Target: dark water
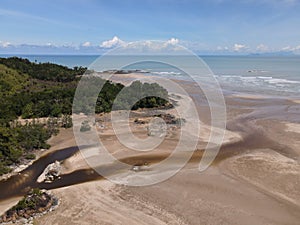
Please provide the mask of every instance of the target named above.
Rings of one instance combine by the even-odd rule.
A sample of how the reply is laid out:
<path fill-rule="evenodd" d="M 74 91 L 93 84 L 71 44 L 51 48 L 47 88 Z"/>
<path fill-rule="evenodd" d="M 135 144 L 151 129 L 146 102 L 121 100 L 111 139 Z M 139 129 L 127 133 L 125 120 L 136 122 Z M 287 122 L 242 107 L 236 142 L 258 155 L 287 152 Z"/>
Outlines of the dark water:
<path fill-rule="evenodd" d="M 56 161 L 56 160 L 61 161 L 68 158 L 74 154 L 79 151 L 79 147 L 76 146 L 68 148 L 62 149 L 52 153 L 47 154 L 36 161 L 30 166 L 26 169 L 20 173 L 7 179 L 0 182 L 0 201 L 11 197 L 18 196 L 22 196 L 32 188 L 36 188 L 51 189 L 70 185 L 96 179 L 100 176 L 99 175 L 88 170 L 80 170 L 73 173 L 61 176 L 61 179 L 57 180 L 52 183 L 37 183 L 36 180 L 48 165 Z"/>

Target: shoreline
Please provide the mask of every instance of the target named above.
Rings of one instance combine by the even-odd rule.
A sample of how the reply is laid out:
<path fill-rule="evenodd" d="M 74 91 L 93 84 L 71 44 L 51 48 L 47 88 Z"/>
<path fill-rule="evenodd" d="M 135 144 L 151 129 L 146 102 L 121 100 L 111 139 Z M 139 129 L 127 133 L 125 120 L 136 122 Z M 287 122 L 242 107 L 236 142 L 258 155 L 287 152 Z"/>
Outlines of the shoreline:
<path fill-rule="evenodd" d="M 222 221 L 226 224 L 232 224 L 242 220 L 247 224 L 280 224 L 287 223 L 296 225 L 300 218 L 300 208 L 297 204 L 292 206 L 285 198 L 296 199 L 298 195 L 296 182 L 300 178 L 300 174 L 297 170 L 300 161 L 299 136 L 299 122 L 295 121 L 293 112 L 285 110 L 298 106 L 296 102 L 281 99 L 277 100 L 245 97 L 242 95 L 233 97 L 225 96 L 228 109 L 228 124 L 227 128 L 233 138 L 222 148 L 214 164 L 203 173 L 199 173 L 198 165 L 209 129 L 208 127 L 197 152 L 186 166 L 175 176 L 159 184 L 145 187 L 132 187 L 113 184 L 106 180 L 91 181 L 54 189 L 52 190 L 61 200 L 61 205 L 54 211 L 34 220 L 39 224 L 67 224 L 71 221 L 75 223 L 89 224 L 95 221 L 107 222 L 117 220 L 134 224 L 165 224 L 169 221 L 178 224 L 218 223 Z M 133 153 L 120 144 L 113 134 L 109 125 L 104 123 L 105 128 L 100 130 L 99 135 L 103 141 L 118 158 L 128 157 L 128 162 L 132 163 L 150 161 L 151 156 L 154 162 L 159 161 L 170 153 L 177 137 L 173 135 L 162 144 L 160 151 L 142 155 Z M 63 174 L 68 175 L 77 174 L 74 172 L 86 169 L 87 165 L 79 152 L 63 160 Z M 52 147 L 45 154 L 76 145 L 71 128 L 51 139 Z M 135 136 L 145 137 L 145 130 L 143 125 L 137 125 L 132 122 Z M 279 111 L 273 110 L 274 101 L 279 106 L 284 105 Z M 209 117 L 203 114 L 205 125 L 209 126 Z M 200 110 L 207 113 L 207 108 L 204 104 Z M 275 179 L 272 172 L 277 170 L 278 174 Z M 191 88 L 191 84 L 185 82 L 186 87 Z M 261 149 L 272 149 L 268 152 Z M 288 187 L 292 188 L 289 190 L 283 191 Z M 299 158 L 292 158 L 293 154 Z"/>
<path fill-rule="evenodd" d="M 47 149 L 42 149 L 40 150 L 36 150 L 32 153 L 35 155 L 35 159 L 31 160 L 25 160 L 28 162 L 23 162 L 17 165 L 13 166 L 13 168 L 10 167 L 11 170 L 12 168 L 12 171 L 8 173 L 4 174 L 0 176 L 0 181 L 6 180 L 15 175 L 19 174 L 30 166 L 36 161 L 40 159 L 40 157 L 45 153 L 43 152 L 47 152 Z"/>

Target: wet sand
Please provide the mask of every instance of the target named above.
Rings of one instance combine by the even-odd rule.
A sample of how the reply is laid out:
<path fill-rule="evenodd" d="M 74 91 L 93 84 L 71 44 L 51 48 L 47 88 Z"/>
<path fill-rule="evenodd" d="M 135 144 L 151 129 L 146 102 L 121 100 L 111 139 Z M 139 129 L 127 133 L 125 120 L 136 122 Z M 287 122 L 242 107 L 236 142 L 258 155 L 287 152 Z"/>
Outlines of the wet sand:
<path fill-rule="evenodd" d="M 130 187 L 122 185 L 116 185 L 93 174 L 79 152 L 71 155 L 63 161 L 63 180 L 73 176 L 69 183 L 62 184 L 63 188 L 57 188 L 58 184 L 44 186 L 52 190 L 61 200 L 60 206 L 54 211 L 35 220 L 35 224 L 207 224 L 299 224 L 300 218 L 300 193 L 299 189 L 300 177 L 300 119 L 299 115 L 300 107 L 299 103 L 285 99 L 263 98 L 256 96 L 226 96 L 226 101 L 228 114 L 227 125 L 228 134 L 227 139 L 212 166 L 201 174 L 198 170 L 198 164 L 201 157 L 208 137 L 210 117 L 207 115 L 208 109 L 204 99 L 199 100 L 199 111 L 204 115 L 201 119 L 207 127 L 206 133 L 198 144 L 198 148 L 187 165 L 181 171 L 171 178 L 161 183 L 146 187 Z M 124 162 L 132 164 L 142 164 L 146 162 L 150 165 L 160 161 L 168 156 L 177 142 L 176 132 L 165 140 L 157 151 L 138 154 L 123 146 L 117 139 L 108 124 L 99 133 L 100 138 L 109 148 L 112 154 Z M 74 139 L 71 128 L 51 139 L 52 147 L 50 151 L 66 148 L 74 145 Z M 138 137 L 146 134 L 143 126 L 134 125 L 133 131 Z M 79 176 L 83 178 L 83 173 L 92 180 L 101 180 L 80 183 L 87 180 L 74 179 Z M 1 211 L 10 204 L 1 201 Z M 185 83 L 191 89 L 191 84 Z M 126 82 L 129 80 L 123 77 Z"/>

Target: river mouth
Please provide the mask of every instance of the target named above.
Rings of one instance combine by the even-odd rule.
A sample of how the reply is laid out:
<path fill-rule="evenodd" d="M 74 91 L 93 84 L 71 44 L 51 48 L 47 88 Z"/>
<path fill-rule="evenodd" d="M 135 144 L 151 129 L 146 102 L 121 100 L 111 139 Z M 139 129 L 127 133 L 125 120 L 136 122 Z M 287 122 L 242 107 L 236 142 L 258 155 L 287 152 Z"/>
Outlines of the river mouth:
<path fill-rule="evenodd" d="M 71 157 L 79 151 L 77 145 L 50 153 L 42 157 L 36 161 L 30 166 L 20 173 L 0 182 L 0 201 L 2 201 L 14 197 L 19 197 L 25 195 L 30 189 L 35 188 L 45 189 L 49 190 L 87 182 L 103 179 L 104 178 L 91 168 L 77 170 L 67 174 L 62 174 L 59 179 L 57 179 L 50 183 L 38 183 L 37 179 L 48 165 L 56 161 L 63 161 Z M 254 149 L 268 145 L 272 142 L 259 134 L 253 135 L 253 134 L 239 142 L 227 144 L 222 146 L 219 154 L 212 165 L 212 166 L 227 158 L 249 149 Z M 157 154 L 159 155 L 134 156 L 122 159 L 119 161 L 133 165 L 139 164 L 142 162 L 144 164 L 155 164 L 167 158 L 169 154 Z M 202 157 L 204 150 L 199 150 L 194 152 L 194 153 L 188 163 L 193 163 L 198 164 Z M 112 173 L 118 173 L 114 165 L 111 165 L 106 169 Z M 254 143 L 251 141 L 254 137 L 258 141 Z"/>
<path fill-rule="evenodd" d="M 283 143 L 279 143 L 275 140 L 270 139 L 267 131 L 263 128 L 256 125 L 256 121 L 267 120 L 272 120 L 296 122 L 300 122 L 297 116 L 300 106 L 287 100 L 261 99 L 247 99 L 235 97 L 236 98 L 226 98 L 229 110 L 240 110 L 238 114 L 230 117 L 227 124 L 227 130 L 242 134 L 242 139 L 236 142 L 224 144 L 221 148 L 219 154 L 215 160 L 215 164 L 225 159 L 243 152 L 255 149 L 264 148 L 270 148 L 282 154 L 292 158 L 298 157 L 294 150 L 288 147 Z M 27 193 L 30 189 L 35 188 L 46 189 L 48 190 L 82 183 L 102 179 L 104 178 L 91 168 L 78 169 L 69 173 L 60 175 L 60 179 L 55 180 L 51 183 L 38 183 L 37 179 L 48 165 L 56 161 L 64 161 L 80 151 L 78 146 L 67 147 L 48 154 L 40 158 L 27 168 L 19 173 L 5 180 L 0 181 L 0 202 L 15 197 L 20 197 Z M 121 158 L 121 161 L 133 165 L 145 162 L 150 164 L 162 161 L 168 155 L 160 155 L 150 154 L 147 156 L 134 156 L 125 158 Z M 194 153 L 189 163 L 199 163 L 203 151 L 199 150 Z M 113 171 L 113 165 L 108 169 L 118 174 L 118 171 Z M 244 108 L 250 111 L 246 113 L 241 113 Z M 83 148 L 87 148 L 91 146 L 83 146 Z M 277 110 L 274 110 L 275 105 Z"/>

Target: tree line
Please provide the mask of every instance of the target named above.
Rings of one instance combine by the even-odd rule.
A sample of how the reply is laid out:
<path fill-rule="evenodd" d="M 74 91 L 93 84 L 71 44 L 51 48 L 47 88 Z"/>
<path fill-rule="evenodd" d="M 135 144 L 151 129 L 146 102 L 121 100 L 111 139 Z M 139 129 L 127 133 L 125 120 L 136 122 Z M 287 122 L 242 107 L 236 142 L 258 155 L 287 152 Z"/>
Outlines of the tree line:
<path fill-rule="evenodd" d="M 15 57 L 10 58 L 0 58 L 0 164 L 0 174 L 7 173 L 9 170 L 8 166 L 12 164 L 17 163 L 23 158 L 33 158 L 32 151 L 37 149 L 50 147 L 46 144 L 48 138 L 57 133 L 56 125 L 51 118 L 52 123 L 45 124 L 41 124 L 34 121 L 24 125 L 14 122 L 19 118 L 28 119 L 44 117 L 56 118 L 61 116 L 62 127 L 70 127 L 71 123 L 70 115 L 74 112 L 77 113 L 81 112 L 86 113 L 97 112 L 95 113 L 109 112 L 113 109 L 127 109 L 150 108 L 168 105 L 168 92 L 162 87 L 157 84 L 149 84 L 136 81 L 127 87 L 123 85 L 92 76 L 85 76 L 89 85 L 84 86 L 84 78 L 81 90 L 76 90 L 81 75 L 86 72 L 86 68 L 80 67 L 71 68 L 51 63 L 35 63 L 28 60 Z M 76 105 L 73 109 L 73 100 L 76 92 L 81 91 L 84 98 L 78 100 Z M 99 94 L 94 97 L 88 94 L 100 85 L 103 86 Z"/>

